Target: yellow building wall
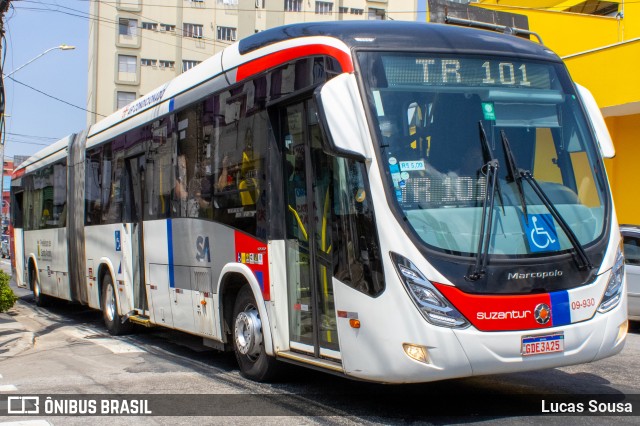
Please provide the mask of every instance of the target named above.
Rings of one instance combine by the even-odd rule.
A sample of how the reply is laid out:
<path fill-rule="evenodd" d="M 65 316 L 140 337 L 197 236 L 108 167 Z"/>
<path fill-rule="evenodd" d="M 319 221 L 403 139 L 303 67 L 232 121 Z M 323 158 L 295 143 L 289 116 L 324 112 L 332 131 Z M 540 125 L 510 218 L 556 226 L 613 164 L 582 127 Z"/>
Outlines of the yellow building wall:
<path fill-rule="evenodd" d="M 545 45 L 560 56 L 567 55 L 592 49 L 621 41 L 620 24 L 616 18 L 558 12 L 525 7 L 514 7 L 501 4 L 494 6 L 483 3 L 477 5 L 488 9 L 526 15 L 529 21 L 529 30 L 540 35 Z M 531 41 L 537 41 L 533 36 Z"/>
<path fill-rule="evenodd" d="M 640 114 L 606 118 L 606 122 L 615 145 L 616 155 L 614 159 L 605 161 L 610 182 L 618 219 L 620 223 L 640 224 L 640 145 L 639 141 L 640 135 Z"/>
<path fill-rule="evenodd" d="M 620 18 L 606 16 L 606 17 L 565 12 L 566 9 L 584 2 L 584 0 L 481 0 L 472 5 L 494 10 L 523 14 L 529 17 L 529 29 L 542 35 L 545 43 L 562 56 L 586 50 L 585 46 L 595 42 L 594 48 L 618 42 L 640 37 L 640 3 L 636 0 L 623 2 L 614 0 L 607 0 L 619 4 Z M 553 23 L 560 24 L 554 28 Z"/>
<path fill-rule="evenodd" d="M 574 81 L 588 88 L 593 94 L 600 108 L 604 108 L 636 102 L 640 101 L 640 83 L 638 77 L 638 71 L 640 67 L 640 40 L 623 43 L 614 47 L 570 57 L 564 59 Z"/>

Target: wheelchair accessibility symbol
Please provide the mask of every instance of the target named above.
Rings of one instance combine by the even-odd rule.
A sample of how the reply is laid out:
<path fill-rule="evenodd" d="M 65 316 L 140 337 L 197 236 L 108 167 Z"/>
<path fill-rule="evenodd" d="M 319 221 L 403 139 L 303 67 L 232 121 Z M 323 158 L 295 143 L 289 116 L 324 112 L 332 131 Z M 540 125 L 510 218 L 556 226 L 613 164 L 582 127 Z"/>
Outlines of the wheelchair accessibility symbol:
<path fill-rule="evenodd" d="M 523 223 L 529 244 L 529 247 L 532 252 L 555 251 L 559 251 L 560 247 L 552 216 L 549 214 L 528 214 L 528 225 L 523 219 Z"/>

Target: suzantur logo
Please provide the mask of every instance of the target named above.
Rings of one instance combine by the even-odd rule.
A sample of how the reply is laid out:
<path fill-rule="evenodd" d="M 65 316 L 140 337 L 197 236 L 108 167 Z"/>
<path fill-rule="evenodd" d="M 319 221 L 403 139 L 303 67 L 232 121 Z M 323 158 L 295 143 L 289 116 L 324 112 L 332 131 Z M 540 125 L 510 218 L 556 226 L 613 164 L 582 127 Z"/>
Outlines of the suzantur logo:
<path fill-rule="evenodd" d="M 511 311 L 503 311 L 481 312 L 477 312 L 477 320 L 494 320 L 517 319 L 525 319 L 528 315 L 532 315 L 530 310 L 517 311 L 519 310 L 513 310 Z"/>
<path fill-rule="evenodd" d="M 512 273 L 508 273 L 507 281 L 514 279 L 518 280 L 523 279 L 538 278 L 542 279 L 555 277 L 559 277 L 563 275 L 563 271 L 559 270 L 552 271 L 537 272 L 517 273 L 519 272 Z"/>

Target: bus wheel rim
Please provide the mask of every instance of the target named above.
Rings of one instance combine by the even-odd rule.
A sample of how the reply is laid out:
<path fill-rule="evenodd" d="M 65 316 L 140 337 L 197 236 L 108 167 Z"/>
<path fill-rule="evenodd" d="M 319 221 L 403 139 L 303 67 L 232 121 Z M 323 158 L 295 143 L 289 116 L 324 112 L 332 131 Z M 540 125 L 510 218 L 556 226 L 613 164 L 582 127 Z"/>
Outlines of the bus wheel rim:
<path fill-rule="evenodd" d="M 113 289 L 111 285 L 107 290 L 106 298 L 105 303 L 105 309 L 107 317 L 109 321 L 114 321 L 115 317 L 115 298 L 113 294 Z"/>
<path fill-rule="evenodd" d="M 260 346 L 262 342 L 261 323 L 257 310 L 253 307 L 249 307 L 244 311 L 239 313 L 235 322 L 234 337 L 238 351 L 242 354 L 253 360 L 257 359 L 260 353 Z"/>

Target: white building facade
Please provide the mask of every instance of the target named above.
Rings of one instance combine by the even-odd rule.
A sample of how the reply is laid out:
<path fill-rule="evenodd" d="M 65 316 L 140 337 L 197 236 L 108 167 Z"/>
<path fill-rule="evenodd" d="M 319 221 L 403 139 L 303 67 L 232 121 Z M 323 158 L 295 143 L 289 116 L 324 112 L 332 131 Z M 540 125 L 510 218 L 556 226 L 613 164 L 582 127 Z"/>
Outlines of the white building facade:
<path fill-rule="evenodd" d="M 93 18 L 90 22 L 89 67 L 87 106 L 87 121 L 89 125 L 138 98 L 240 39 L 269 28 L 292 23 L 337 20 L 387 19 L 415 21 L 419 13 L 416 8 L 427 2 L 412 0 L 160 0 L 118 0 L 113 3 L 91 2 L 90 13 Z"/>

